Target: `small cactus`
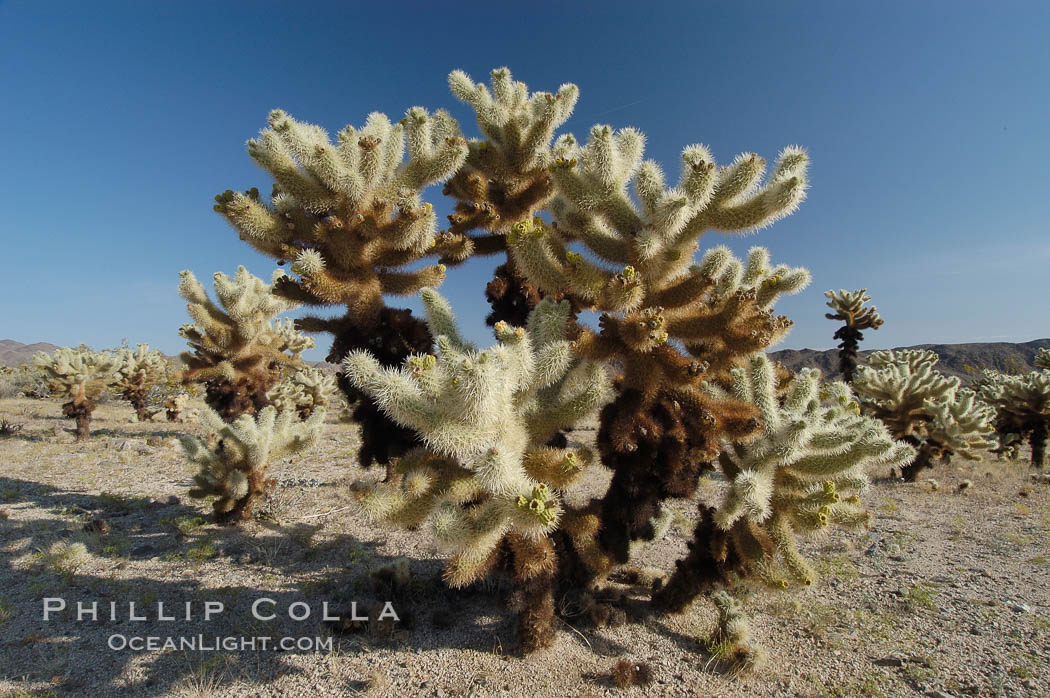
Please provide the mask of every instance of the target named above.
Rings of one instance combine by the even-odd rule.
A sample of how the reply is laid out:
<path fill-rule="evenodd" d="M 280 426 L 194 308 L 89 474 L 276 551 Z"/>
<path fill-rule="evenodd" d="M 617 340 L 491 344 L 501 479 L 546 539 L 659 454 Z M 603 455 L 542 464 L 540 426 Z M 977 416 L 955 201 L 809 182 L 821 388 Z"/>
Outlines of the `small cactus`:
<path fill-rule="evenodd" d="M 34 358 L 34 364 L 43 371 L 52 395 L 69 399 L 63 406 L 63 414 L 76 421 L 76 441 L 88 439 L 91 415 L 97 405 L 97 401 L 104 390 L 111 389 L 117 381 L 120 359 L 110 352 L 95 352 L 83 347 L 75 349 L 62 347 L 51 354 L 39 353 Z"/>
<path fill-rule="evenodd" d="M 294 411 L 277 412 L 274 406 L 266 406 L 256 416 L 242 415 L 232 423 L 227 423 L 212 409 L 205 407 L 200 414 L 201 423 L 212 436 L 207 441 L 188 435 L 178 437 L 188 459 L 201 467 L 200 471 L 194 478 L 196 485 L 189 493 L 194 498 L 216 497 L 213 505 L 216 521 L 222 523 L 233 523 L 250 518 L 254 502 L 266 492 L 265 472 L 270 462 L 287 455 L 303 451 L 316 441 L 322 428 L 325 413 L 323 408 L 316 409 L 306 421 L 299 421 Z"/>
<path fill-rule="evenodd" d="M 859 342 L 863 340 L 863 330 L 877 330 L 884 323 L 875 306 L 866 307 L 863 305 L 872 299 L 865 288 L 852 292 L 842 289 L 837 293 L 832 290 L 825 292 L 825 296 L 829 299 L 826 305 L 836 312 L 825 314 L 826 319 L 841 321 L 845 324 L 834 333 L 834 338 L 842 340 L 839 345 L 840 369 L 844 382 L 851 383 L 857 366 Z"/>

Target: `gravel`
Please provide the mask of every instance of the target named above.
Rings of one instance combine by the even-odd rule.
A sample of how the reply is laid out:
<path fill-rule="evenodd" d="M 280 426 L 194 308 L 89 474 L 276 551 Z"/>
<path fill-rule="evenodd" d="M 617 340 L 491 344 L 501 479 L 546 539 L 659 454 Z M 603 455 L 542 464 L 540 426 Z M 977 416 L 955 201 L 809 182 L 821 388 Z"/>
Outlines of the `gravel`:
<path fill-rule="evenodd" d="M 0 694 L 295 696 L 500 696 L 632 695 L 659 696 L 1045 696 L 1050 687 L 1050 484 L 1031 480 L 1025 462 L 961 461 L 932 471 L 941 487 L 879 480 L 863 498 L 874 517 L 870 529 L 808 540 L 802 548 L 823 577 L 801 593 L 756 592 L 745 599 L 755 640 L 768 651 L 768 663 L 755 674 L 722 674 L 701 643 L 714 627 L 714 610 L 702 600 L 682 615 L 593 630 L 570 613 L 561 620 L 555 645 L 523 659 L 514 648 L 514 616 L 500 604 L 496 586 L 455 592 L 440 583 L 441 557 L 424 535 L 374 525 L 353 508 L 346 488 L 354 479 L 381 477 L 352 465 L 357 443 L 354 427 L 330 422 L 325 438 L 311 452 L 271 466 L 279 494 L 262 519 L 237 527 L 218 527 L 208 522 L 209 506 L 187 497 L 192 471 L 174 448 L 135 449 L 132 445 L 198 430 L 193 424 L 130 423 L 131 408 L 116 402 L 98 407 L 91 440 L 77 445 L 57 401 L 0 400 L 0 415 L 36 411 L 19 436 L 0 441 L 0 551 Z M 411 591 L 400 604 L 405 617 L 390 634 L 368 629 L 333 636 L 321 619 L 322 603 L 373 602 L 368 572 L 403 557 L 412 571 Z M 332 637 L 332 650 L 251 651 L 111 650 L 106 644 L 112 635 Z M 697 504 L 675 502 L 675 523 L 667 537 L 643 550 L 639 563 L 669 570 L 685 553 Z M 37 555 L 59 540 L 84 542 L 90 555 L 73 570 L 43 569 Z M 620 691 L 608 679 L 611 667 L 621 657 L 650 664 L 654 679 L 651 686 Z M 100 620 L 77 620 L 72 609 L 42 621 L 42 603 L 49 597 L 100 603 Z M 278 618 L 264 622 L 251 617 L 252 601 L 273 598 Z M 165 614 L 192 604 L 192 620 L 158 621 L 156 602 L 165 602 Z M 608 473 L 597 472 L 572 498 L 584 499 L 604 487 Z M 698 497 L 716 502 L 725 482 L 705 477 Z M 207 600 L 222 600 L 227 610 L 207 623 L 199 613 Z M 286 612 L 296 602 L 306 602 L 312 616 L 295 621 Z M 147 621 L 129 620 L 128 602 L 147 610 Z M 106 534 L 81 529 L 96 518 L 106 522 Z M 119 604 L 116 620 L 108 619 L 109 601 Z"/>

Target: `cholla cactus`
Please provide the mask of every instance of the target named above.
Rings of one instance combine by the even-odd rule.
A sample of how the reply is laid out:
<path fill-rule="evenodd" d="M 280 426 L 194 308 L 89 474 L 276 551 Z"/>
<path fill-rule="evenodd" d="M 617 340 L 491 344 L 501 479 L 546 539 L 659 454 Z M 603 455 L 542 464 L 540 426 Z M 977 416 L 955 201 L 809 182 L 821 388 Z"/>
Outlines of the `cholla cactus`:
<path fill-rule="evenodd" d="M 189 398 L 187 394 L 183 393 L 178 393 L 167 398 L 163 404 L 167 420 L 170 422 L 181 422 L 182 414 L 186 408 Z"/>
<path fill-rule="evenodd" d="M 548 170 L 554 159 L 550 146 L 556 129 L 570 117 L 578 98 L 579 90 L 574 84 L 563 84 L 556 94 L 541 92 L 529 94 L 526 84 L 513 80 L 510 70 L 504 67 L 491 71 L 491 90 L 483 84 L 473 82 L 463 71 L 455 70 L 449 76 L 449 85 L 454 96 L 472 106 L 476 114 L 478 125 L 485 139 L 469 139 L 467 159 L 445 186 L 445 192 L 459 200 L 455 213 L 450 218 L 450 233 L 457 234 L 477 229 L 506 235 L 517 220 L 528 219 L 547 204 L 554 193 Z"/>
<path fill-rule="evenodd" d="M 252 414 L 269 403 L 266 394 L 280 378 L 282 366 L 299 364 L 301 352 L 313 347 L 313 340 L 297 332 L 290 319 L 274 321 L 276 314 L 296 308 L 299 304 L 273 294 L 273 286 L 252 275 L 242 265 L 233 279 L 220 272 L 214 275 L 214 285 L 219 304 L 212 302 L 201 283 L 188 271 L 181 272 L 180 294 L 188 301 L 187 309 L 195 324 L 184 324 L 179 332 L 193 350 L 180 356 L 185 366 L 182 379 L 185 384 L 204 383 L 206 390 L 206 402 L 229 423 L 244 413 Z M 286 277 L 282 271 L 276 270 L 273 275 L 274 284 Z"/>
<path fill-rule="evenodd" d="M 150 415 L 147 409 L 147 399 L 151 389 L 164 381 L 169 365 L 163 354 L 157 350 L 150 350 L 148 344 L 138 344 L 135 350 L 124 346 L 118 353 L 120 364 L 114 388 L 135 408 L 138 421 L 143 422 L 148 420 Z"/>
<path fill-rule="evenodd" d="M 436 542 L 452 554 L 444 575 L 451 586 L 464 586 L 482 578 L 498 566 L 510 551 L 510 572 L 518 587 L 519 633 L 526 651 L 549 643 L 553 613 L 553 582 L 556 559 L 550 536 L 564 511 L 559 492 L 579 477 L 592 455 L 584 448 L 553 448 L 546 445 L 553 435 L 597 410 L 612 392 L 602 368 L 574 356 L 567 335 L 570 317 L 569 304 L 544 301 L 530 315 L 527 330 L 499 323 L 494 328 L 499 345 L 480 352 L 463 340 L 447 303 L 435 292 L 427 289 L 422 294 L 430 331 L 437 337 L 437 355 L 413 355 L 400 369 L 385 368 L 366 351 L 352 352 L 343 363 L 348 379 L 372 398 L 392 420 L 417 432 L 426 446 L 407 454 L 397 466 L 403 477 L 400 484 L 386 483 L 363 488 L 362 500 L 368 513 L 409 528 L 429 523 Z"/>
<path fill-rule="evenodd" d="M 317 408 L 327 406 L 336 388 L 335 379 L 329 372 L 313 367 L 308 367 L 294 371 L 294 375 L 282 379 L 266 396 L 279 411 L 295 410 L 301 418 L 306 419 Z"/>
<path fill-rule="evenodd" d="M 582 355 L 597 360 L 614 360 L 626 368 L 620 397 L 603 412 L 599 443 L 605 463 L 617 472 L 610 490 L 589 517 L 587 527 L 600 530 L 606 560 L 625 563 L 633 541 L 650 539 L 661 499 L 692 494 L 703 461 L 714 456 L 719 435 L 726 429 L 739 435 L 754 427 L 753 413 L 730 401 L 717 404 L 699 395 L 700 373 L 719 376 L 752 352 L 764 349 L 783 335 L 791 323 L 769 311 L 778 294 L 799 291 L 810 278 L 805 270 L 770 266 L 764 249 L 753 250 L 746 269 L 724 247 L 713 250 L 700 266 L 689 268 L 698 239 L 706 230 L 743 231 L 759 228 L 793 211 L 804 197 L 806 156 L 798 147 L 786 150 L 768 184 L 758 187 L 766 163 L 751 153 L 719 169 L 704 146 L 691 146 L 683 152 L 684 170 L 678 188 L 665 189 L 659 166 L 642 160 L 644 136 L 631 128 L 615 133 L 605 125 L 592 128 L 590 143 L 582 149 L 568 133 L 549 142 L 576 102 L 577 89 L 565 84 L 556 96 L 543 93 L 532 95 L 504 69 L 493 70 L 491 91 L 458 72 L 449 77 L 455 95 L 473 105 L 486 141 L 472 146 L 465 173 L 446 189 L 462 202 L 482 204 L 458 209 L 451 222 L 505 235 L 512 266 L 501 267 L 486 293 L 496 310 L 488 321 L 496 321 L 500 313 L 518 317 L 541 296 L 570 299 L 575 307 L 602 311 L 602 335 L 583 332 L 577 342 Z M 484 192 L 512 175 L 531 186 L 530 203 L 512 220 Z M 557 222 L 550 224 L 532 215 L 546 199 Z M 601 264 L 568 247 L 570 242 L 584 246 Z M 538 170 L 548 167 L 553 199 Z M 687 347 L 689 357 L 667 343 L 669 338 Z M 490 168 L 479 174 L 469 165 L 484 162 Z M 639 198 L 637 205 L 626 191 L 632 183 Z"/>
<path fill-rule="evenodd" d="M 775 588 L 812 584 L 816 574 L 799 552 L 795 538 L 826 531 L 831 524 L 854 528 L 866 524 L 868 514 L 861 509 L 858 495 L 868 487 L 867 470 L 877 466 L 903 466 L 915 456 L 913 448 L 893 440 L 879 420 L 860 415 L 860 406 L 847 386 L 840 382 L 821 386 L 819 370 L 807 369 L 797 375 L 780 398 L 773 366 L 764 353 L 751 358 L 747 367 L 733 370 L 732 396 L 759 408 L 763 430 L 749 442 L 724 443 L 718 464 L 731 485 L 722 503 L 713 510 L 703 505 L 689 556 L 679 564 L 674 575 L 653 600 L 664 611 L 682 611 L 696 595 L 725 580 L 730 571 L 757 578 Z M 707 389 L 720 398 L 726 393 L 722 388 L 708 384 Z"/>
<path fill-rule="evenodd" d="M 738 672 L 757 670 L 765 661 L 767 655 L 763 648 L 753 644 L 750 627 L 750 622 L 740 601 L 734 598 L 724 590 L 719 590 L 710 595 L 710 599 L 717 612 L 717 628 L 707 642 L 708 648 L 717 658 L 723 658 Z"/>
<path fill-rule="evenodd" d="M 490 88 L 457 71 L 448 78 L 454 95 L 473 106 L 484 140 L 465 141 L 449 116 L 412 109 L 400 128 L 373 114 L 361 132 L 346 128 L 333 146 L 322 130 L 275 112 L 261 138 L 248 144 L 252 156 L 278 180 L 272 200 L 264 204 L 256 191 L 220 194 L 217 208 L 258 251 L 292 263 L 299 280 L 278 283 L 278 293 L 311 305 L 346 305 L 345 316 L 329 320 L 306 318 L 298 326 L 305 331 L 330 331 L 335 337 L 329 361 L 347 360 L 340 386 L 354 405 L 363 438 L 360 461 L 392 463 L 386 483 L 363 487 L 363 503 L 373 514 L 413 529 L 426 523 L 450 550 L 449 582 L 463 585 L 497 567 L 511 571 L 527 611 L 518 618 L 526 648 L 545 644 L 550 627 L 552 574 L 557 563 L 559 584 L 579 592 L 628 559 L 634 544 L 656 536 L 664 499 L 693 495 L 700 472 L 712 468 L 725 444 L 743 440 L 761 426 L 759 406 L 728 393 L 733 370 L 784 337 L 792 322 L 772 311 L 778 296 L 803 289 L 810 277 L 804 269 L 771 264 L 766 249 L 754 248 L 743 262 L 720 246 L 695 259 L 705 231 L 749 232 L 792 213 L 805 197 L 807 156 L 800 148 L 785 148 L 767 180 L 764 159 L 749 153 L 720 168 L 704 145 L 685 148 L 678 186 L 666 187 L 660 167 L 642 158 L 644 137 L 639 131 L 596 126 L 584 148 L 571 136 L 554 134 L 574 108 L 578 90 L 566 84 L 556 94 L 532 93 L 503 68 L 493 71 Z M 383 296 L 407 293 L 442 280 L 446 268 L 420 264 L 432 255 L 440 265 L 456 265 L 469 256 L 505 252 L 508 258 L 487 290 L 500 346 L 480 353 L 462 341 L 446 307 L 434 293 L 425 293 L 430 328 L 407 312 L 383 307 Z M 558 432 L 584 411 L 604 401 L 596 365 L 616 367 L 615 400 L 602 409 L 597 448 L 614 477 L 605 495 L 578 508 L 567 505 L 560 491 L 590 458 Z M 457 200 L 448 231 L 435 231 L 432 209 L 418 197 L 424 184 L 448 178 L 444 193 Z M 548 314 L 559 307 L 558 331 L 548 343 L 539 341 L 534 319 Z M 587 309 L 600 313 L 600 332 L 577 326 L 573 313 Z M 704 546 L 729 538 L 708 514 Z M 790 376 L 778 376 L 779 394 L 792 391 Z M 404 132 L 408 132 L 409 159 L 403 159 Z M 724 558 L 718 569 L 740 568 Z M 704 391 L 705 382 L 727 390 Z M 444 336 L 433 353 L 433 335 Z M 547 388 L 525 390 L 531 381 Z"/>
<path fill-rule="evenodd" d="M 994 404 L 990 404 L 985 396 L 999 389 L 991 386 L 997 386 L 1000 381 L 1008 375 L 1015 375 L 989 369 L 983 369 L 970 383 L 968 387 L 976 392 L 979 398 L 995 410 L 995 418 L 994 423 L 997 445 L 990 450 L 1001 459 L 1014 460 L 1018 459 L 1026 436 L 1017 414 L 996 408 Z"/>
<path fill-rule="evenodd" d="M 1031 450 L 1031 466 L 1040 469 L 1045 465 L 1046 446 L 1050 430 L 1050 371 L 1041 370 L 1015 376 L 999 374 L 981 387 L 980 397 L 994 408 L 1000 430 L 1016 433 L 1019 441 L 1027 437 Z"/>
<path fill-rule="evenodd" d="M 526 84 L 513 80 L 509 70 L 504 67 L 491 71 L 491 89 L 480 83 L 475 83 L 462 71 L 453 71 L 449 76 L 449 85 L 455 97 L 471 105 L 484 139 L 469 139 L 467 159 L 442 190 L 457 200 L 455 211 L 449 217 L 449 235 L 466 235 L 475 253 L 485 254 L 504 250 L 506 236 L 518 221 L 529 220 L 549 203 L 555 192 L 548 168 L 555 159 L 550 146 L 556 130 L 570 117 L 578 97 L 578 88 L 572 84 L 562 84 L 557 93 L 537 92 L 530 94 Z M 541 299 L 536 287 L 508 262 L 497 267 L 495 278 L 486 287 L 486 296 L 494 311 L 487 319 L 489 326 L 503 320 L 515 326 L 524 324 L 529 313 Z M 471 231 L 485 231 L 495 234 L 486 236 L 469 236 Z"/>
<path fill-rule="evenodd" d="M 346 315 L 334 319 L 306 318 L 298 322 L 304 332 L 331 332 L 335 339 L 327 360 L 337 363 L 352 350 L 368 348 L 385 366 L 398 366 L 410 353 L 430 351 L 432 340 L 424 325 L 408 311 L 385 307 L 383 295 L 410 295 L 444 280 L 445 264 L 406 269 L 426 257 L 441 257 L 447 264 L 463 261 L 471 252 L 471 243 L 462 236 L 437 235 L 433 207 L 421 199 L 422 188 L 449 177 L 461 166 L 468 152 L 455 120 L 442 110 L 431 116 L 421 107 L 412 107 L 401 122 L 393 125 L 385 115 L 372 112 L 363 128 L 344 127 L 332 143 L 323 128 L 297 121 L 278 109 L 270 113 L 269 127 L 247 143 L 250 156 L 277 181 L 270 202 L 263 202 L 255 188 L 244 194 L 228 191 L 218 196 L 216 208 L 256 250 L 280 260 L 290 260 L 298 280 L 283 279 L 277 293 L 312 306 L 345 305 Z M 343 380 L 340 384 L 354 408 L 362 433 L 360 464 L 387 463 L 416 444 L 411 433 L 385 420 L 372 402 Z"/>
<path fill-rule="evenodd" d="M 548 224 L 538 218 L 520 221 L 508 236 L 512 259 L 519 270 L 544 293 L 564 293 L 582 305 L 602 312 L 600 334 L 584 332 L 577 343 L 584 356 L 598 360 L 617 360 L 625 367 L 619 396 L 602 414 L 598 441 L 604 462 L 617 473 L 601 505 L 601 541 L 616 563 L 626 563 L 631 540 L 652 538 L 651 521 L 664 497 L 692 495 L 700 471 L 715 456 L 723 433 L 741 437 L 756 426 L 753 410 L 731 400 L 719 401 L 703 396 L 698 386 L 704 380 L 726 379 L 730 368 L 782 338 L 792 323 L 770 311 L 779 294 L 799 292 L 810 280 L 805 269 L 771 266 L 765 249 L 752 249 L 744 265 L 722 246 L 710 250 L 697 265 L 690 266 L 700 237 L 707 229 L 747 232 L 791 213 L 804 197 L 807 156 L 800 148 L 786 149 L 767 184 L 758 187 L 766 162 L 750 153 L 719 169 L 705 146 L 693 145 L 683 151 L 683 170 L 677 187 L 666 188 L 660 167 L 642 159 L 644 136 L 631 128 L 616 132 L 605 126 L 595 126 L 588 145 L 581 149 L 570 135 L 557 139 L 551 171 L 557 194 L 551 205 L 557 223 Z M 599 264 L 568 247 L 576 241 L 605 264 Z M 635 203 L 627 192 L 632 184 L 639 202 Z"/>
<path fill-rule="evenodd" d="M 305 450 L 316 441 L 323 427 L 324 408 L 317 408 L 306 421 L 299 421 L 293 411 L 278 412 L 274 406 L 266 406 L 255 415 L 241 415 L 232 423 L 225 422 L 217 412 L 205 406 L 200 415 L 200 421 L 212 436 L 208 441 L 187 434 L 179 438 L 188 459 L 202 468 L 194 478 L 197 485 L 189 494 L 196 498 L 215 496 L 214 509 L 216 520 L 221 523 L 232 523 L 250 518 L 253 502 L 266 491 L 265 471 L 270 461 Z"/>
<path fill-rule="evenodd" d="M 97 400 L 103 391 L 114 386 L 120 365 L 120 358 L 109 352 L 94 352 L 84 347 L 76 348 L 60 348 L 52 354 L 40 353 L 34 357 L 34 364 L 42 370 L 52 395 L 69 399 L 63 406 L 63 414 L 76 420 L 76 441 L 88 439 L 91 414 L 97 405 Z"/>
<path fill-rule="evenodd" d="M 1050 369 L 1050 349 L 1044 348 L 1040 348 L 1034 360 L 1034 364 L 1037 368 L 1046 369 Z"/>
<path fill-rule="evenodd" d="M 863 305 L 872 299 L 865 289 L 852 292 L 842 289 L 837 293 L 831 289 L 823 294 L 829 299 L 826 305 L 834 311 L 825 315 L 826 319 L 842 321 L 844 325 L 835 332 L 834 338 L 842 340 L 839 345 L 840 371 L 846 382 L 851 382 L 857 365 L 857 355 L 859 344 L 863 339 L 862 331 L 868 329 L 876 330 L 884 323 L 875 306 L 867 307 Z"/>
<path fill-rule="evenodd" d="M 944 459 L 956 454 L 968 458 L 974 458 L 979 450 L 993 448 L 994 412 L 977 398 L 973 390 L 962 388 L 959 378 L 945 376 L 934 368 L 939 358 L 934 352 L 923 350 L 877 351 L 868 358 L 869 365 L 858 368 L 853 383 L 854 390 L 867 411 L 884 422 L 893 436 L 917 447 L 916 459 L 902 468 L 902 476 L 909 481 L 915 481 L 921 469 L 932 467 L 934 458 Z"/>

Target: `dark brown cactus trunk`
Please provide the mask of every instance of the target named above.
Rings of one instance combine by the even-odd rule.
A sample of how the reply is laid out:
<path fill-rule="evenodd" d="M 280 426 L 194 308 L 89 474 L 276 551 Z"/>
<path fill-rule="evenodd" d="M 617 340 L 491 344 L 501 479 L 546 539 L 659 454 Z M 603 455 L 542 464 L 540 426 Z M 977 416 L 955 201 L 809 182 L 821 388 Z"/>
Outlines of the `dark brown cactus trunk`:
<path fill-rule="evenodd" d="M 507 540 L 512 558 L 511 569 L 515 584 L 511 605 L 517 613 L 518 635 L 522 651 L 526 654 L 551 645 L 554 638 L 553 620 L 555 611 L 553 589 L 557 563 L 556 551 L 547 536 L 536 540 L 510 533 Z"/>
<path fill-rule="evenodd" d="M 147 391 L 140 388 L 130 388 L 121 394 L 133 407 L 136 411 L 138 421 L 142 422 L 148 420 L 147 403 Z"/>
<path fill-rule="evenodd" d="M 524 327 L 529 314 L 542 299 L 539 290 L 516 272 L 508 262 L 496 268 L 494 278 L 486 285 L 485 296 L 493 310 L 486 318 L 486 325 L 493 326 L 502 320 L 515 327 Z"/>
<path fill-rule="evenodd" d="M 859 344 L 863 337 L 862 332 L 851 325 L 845 325 L 834 333 L 834 338 L 842 340 L 839 345 L 840 371 L 844 381 L 848 383 L 852 382 L 857 365 Z"/>
<path fill-rule="evenodd" d="M 231 423 L 244 414 L 254 415 L 265 406 L 271 404 L 266 394 L 276 382 L 276 378 L 269 383 L 241 381 L 235 383 L 225 380 L 208 381 L 205 385 L 205 402 L 222 418 L 224 422 Z"/>
<path fill-rule="evenodd" d="M 658 614 L 678 613 L 683 612 L 699 596 L 724 584 L 726 561 L 720 563 L 713 554 L 714 543 L 720 536 L 713 519 L 713 508 L 700 505 L 700 518 L 695 528 L 692 540 L 688 541 L 689 553 L 685 558 L 677 561 L 674 573 L 652 596 L 652 607 Z"/>
<path fill-rule="evenodd" d="M 89 399 L 75 399 L 63 405 L 63 415 L 74 419 L 76 424 L 76 441 L 80 441 L 87 440 L 90 436 L 89 425 L 90 427 L 91 414 L 97 405 L 96 401 Z"/>
<path fill-rule="evenodd" d="M 911 437 L 904 437 L 902 440 L 916 447 L 918 452 L 914 461 L 901 469 L 901 473 L 904 480 L 908 482 L 915 482 L 920 472 L 925 469 L 932 467 L 933 455 L 930 447 L 927 442 L 920 443 L 915 439 Z"/>
<path fill-rule="evenodd" d="M 310 332 L 325 331 L 334 334 L 334 341 L 326 361 L 339 364 L 352 350 L 367 349 L 383 367 L 399 367 L 411 354 L 431 352 L 433 340 L 425 323 L 412 315 L 410 310 L 383 307 L 376 327 L 363 329 L 348 318 L 323 321 L 309 320 L 302 322 L 301 330 Z M 387 418 L 371 398 L 356 388 L 340 372 L 337 382 L 353 409 L 352 418 L 360 427 L 361 445 L 358 452 L 358 463 L 366 468 L 378 463 L 387 467 L 387 478 L 391 477 L 390 464 L 409 450 L 418 446 L 420 442 L 415 432 L 400 426 Z"/>
<path fill-rule="evenodd" d="M 252 471 L 247 474 L 248 484 L 248 491 L 246 495 L 237 501 L 231 510 L 227 512 L 221 512 L 216 508 L 215 517 L 216 523 L 230 525 L 243 521 L 249 520 L 252 516 L 252 509 L 254 501 L 265 494 L 267 483 L 262 474 L 256 471 Z M 217 501 L 216 506 L 220 506 Z"/>
<path fill-rule="evenodd" d="M 1043 419 L 1035 423 L 1029 437 L 1029 442 L 1031 449 L 1031 467 L 1039 469 L 1043 468 L 1045 464 L 1045 459 L 1046 447 L 1050 430 L 1047 419 Z"/>
<path fill-rule="evenodd" d="M 701 471 L 713 467 L 695 455 L 706 452 L 707 430 L 698 415 L 691 416 L 671 398 L 660 394 L 649 402 L 639 390 L 627 389 L 602 410 L 597 442 L 603 463 L 614 471 L 613 479 L 601 502 L 599 543 L 618 564 L 628 563 L 631 541 L 652 540 L 654 533 L 651 522 L 660 510 L 660 503 L 669 498 L 687 498 L 694 494 Z"/>

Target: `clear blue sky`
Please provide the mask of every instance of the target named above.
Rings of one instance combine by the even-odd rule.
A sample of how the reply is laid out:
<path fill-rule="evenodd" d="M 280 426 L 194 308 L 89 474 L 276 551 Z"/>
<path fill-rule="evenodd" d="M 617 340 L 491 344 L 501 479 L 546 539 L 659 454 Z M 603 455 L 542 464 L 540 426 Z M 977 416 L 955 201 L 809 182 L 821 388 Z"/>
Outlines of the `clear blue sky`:
<path fill-rule="evenodd" d="M 3 325 L 0 338 L 102 347 L 145 340 L 171 354 L 183 348 L 176 329 L 188 318 L 176 290 L 179 269 L 190 268 L 201 278 L 242 265 L 266 277 L 274 264 L 249 249 L 211 208 L 216 192 L 270 184 L 243 148 L 275 106 L 334 131 L 379 109 L 398 119 L 412 105 L 450 109 L 470 134 L 476 133 L 469 109 L 450 97 L 445 75 L 459 67 L 478 80 L 504 64 L 536 91 L 575 81 L 582 93 L 568 130 L 582 137 L 595 122 L 637 127 L 648 134 L 647 154 L 675 172 L 682 146 L 706 142 L 721 163 L 746 150 L 772 158 L 784 144 L 808 146 L 812 159 L 810 196 L 797 214 L 754 236 L 727 240 L 741 254 L 754 243 L 770 247 L 774 261 L 810 267 L 815 283 L 777 308 L 797 323 L 782 347 L 830 348 L 835 324 L 823 318 L 824 289 L 868 287 L 887 323 L 865 341 L 868 349 L 928 342 L 1023 341 L 1050 336 L 1050 4 L 1043 2 L 827 2 L 379 3 L 15 2 L 0 2 L 0 237 L 8 270 L 0 279 Z M 494 264 L 474 263 L 451 273 L 443 288 L 475 338 L 485 341 L 483 287 Z"/>

